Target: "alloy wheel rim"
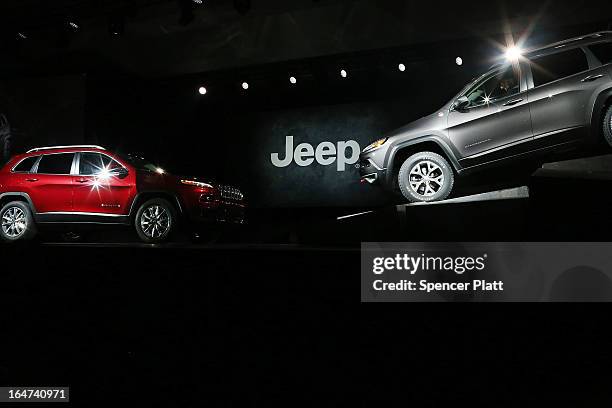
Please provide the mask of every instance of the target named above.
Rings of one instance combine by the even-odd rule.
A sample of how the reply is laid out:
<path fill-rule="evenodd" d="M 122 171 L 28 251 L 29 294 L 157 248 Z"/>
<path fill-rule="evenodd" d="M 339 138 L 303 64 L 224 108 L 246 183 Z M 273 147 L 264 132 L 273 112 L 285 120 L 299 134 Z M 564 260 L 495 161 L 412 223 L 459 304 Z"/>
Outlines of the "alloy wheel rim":
<path fill-rule="evenodd" d="M 146 208 L 143 212 L 140 221 L 141 230 L 148 238 L 159 238 L 167 234 L 171 225 L 171 219 L 167 210 L 163 207 L 159 205 L 153 205 Z"/>
<path fill-rule="evenodd" d="M 415 164 L 410 171 L 409 176 L 409 185 L 413 192 L 424 197 L 430 197 L 438 193 L 443 186 L 445 181 L 444 174 L 440 166 L 434 162 L 429 160 L 423 160 Z"/>
<path fill-rule="evenodd" d="M 25 213 L 21 208 L 17 207 L 11 207 L 6 210 L 2 216 L 2 229 L 5 235 L 11 238 L 15 238 L 18 237 L 24 233 L 27 227 L 26 217 Z"/>

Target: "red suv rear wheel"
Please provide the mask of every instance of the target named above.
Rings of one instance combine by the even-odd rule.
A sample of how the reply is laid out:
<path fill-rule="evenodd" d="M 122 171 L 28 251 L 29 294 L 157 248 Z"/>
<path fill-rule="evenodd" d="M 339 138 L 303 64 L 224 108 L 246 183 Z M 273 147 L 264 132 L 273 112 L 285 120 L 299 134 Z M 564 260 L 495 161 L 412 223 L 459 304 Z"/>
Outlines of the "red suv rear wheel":
<path fill-rule="evenodd" d="M 32 213 L 27 203 L 19 201 L 15 201 L 5 204 L 0 211 L 0 236 L 4 241 L 11 242 L 22 240 L 27 240 L 33 238 L 36 233 L 36 228 Z"/>

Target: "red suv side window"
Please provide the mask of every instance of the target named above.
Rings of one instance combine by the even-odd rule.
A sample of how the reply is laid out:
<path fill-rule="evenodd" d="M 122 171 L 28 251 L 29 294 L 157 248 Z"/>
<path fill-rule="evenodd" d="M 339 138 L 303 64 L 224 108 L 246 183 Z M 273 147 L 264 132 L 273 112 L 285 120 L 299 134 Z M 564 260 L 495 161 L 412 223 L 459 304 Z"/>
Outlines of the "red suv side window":
<path fill-rule="evenodd" d="M 38 165 L 37 173 L 43 174 L 70 175 L 72 166 L 73 159 L 75 154 L 73 153 L 59 153 L 55 154 L 43 155 Z"/>
<path fill-rule="evenodd" d="M 28 157 L 24 159 L 15 166 L 12 171 L 14 172 L 21 173 L 26 173 L 31 171 L 39 156 L 31 156 L 33 157 Z"/>
<path fill-rule="evenodd" d="M 123 167 L 113 159 L 105 155 L 98 153 L 94 153 L 84 152 L 80 153 L 79 166 L 79 175 L 94 175 L 98 174 L 102 170 L 110 171 Z"/>

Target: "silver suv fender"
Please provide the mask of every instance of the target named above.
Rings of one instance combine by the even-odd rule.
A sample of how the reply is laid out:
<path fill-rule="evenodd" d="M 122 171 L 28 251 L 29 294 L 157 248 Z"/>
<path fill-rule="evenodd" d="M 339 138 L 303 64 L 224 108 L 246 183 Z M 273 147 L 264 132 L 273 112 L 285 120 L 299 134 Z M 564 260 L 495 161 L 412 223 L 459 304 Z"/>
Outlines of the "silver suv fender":
<path fill-rule="evenodd" d="M 420 144 L 425 146 L 423 150 L 427 150 L 426 144 L 435 143 L 441 150 L 452 166 L 457 173 L 462 173 L 462 167 L 458 161 L 456 155 L 450 145 L 442 137 L 435 135 L 428 135 L 397 142 L 387 150 L 387 154 L 385 158 L 385 166 L 388 170 L 385 175 L 386 181 L 389 185 L 393 182 L 393 175 L 391 170 L 396 165 L 395 161 L 398 153 L 405 149 L 414 147 Z"/>

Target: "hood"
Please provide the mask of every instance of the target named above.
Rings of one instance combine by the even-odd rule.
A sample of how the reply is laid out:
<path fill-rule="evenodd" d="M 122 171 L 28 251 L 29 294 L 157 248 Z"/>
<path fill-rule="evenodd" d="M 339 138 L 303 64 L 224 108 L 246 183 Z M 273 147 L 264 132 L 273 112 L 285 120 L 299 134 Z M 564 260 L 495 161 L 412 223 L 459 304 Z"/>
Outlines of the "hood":
<path fill-rule="evenodd" d="M 395 130 L 386 135 L 390 139 L 402 137 L 402 138 L 409 137 L 416 137 L 445 131 L 447 127 L 448 108 L 446 106 L 431 114 L 414 121 Z"/>

